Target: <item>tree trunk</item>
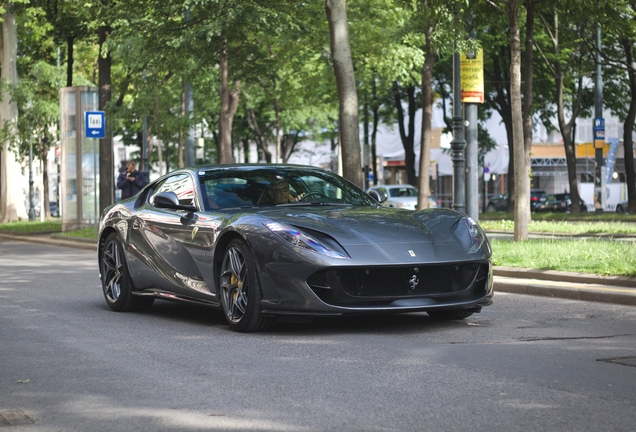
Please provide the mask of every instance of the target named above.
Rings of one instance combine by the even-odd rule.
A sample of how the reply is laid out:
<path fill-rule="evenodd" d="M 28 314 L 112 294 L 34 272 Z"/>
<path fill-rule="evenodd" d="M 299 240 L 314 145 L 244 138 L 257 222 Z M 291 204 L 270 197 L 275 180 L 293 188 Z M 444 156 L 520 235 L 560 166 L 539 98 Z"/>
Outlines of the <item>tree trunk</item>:
<path fill-rule="evenodd" d="M 514 213 L 514 153 L 512 125 L 512 119 L 510 101 L 510 65 L 502 64 L 507 55 L 505 52 L 490 54 L 493 64 L 493 69 L 492 73 L 485 71 L 495 88 L 496 98 L 489 101 L 489 105 L 497 111 L 501 117 L 505 127 L 509 154 L 508 175 L 506 179 L 508 195 L 507 212 Z"/>
<path fill-rule="evenodd" d="M 178 151 L 178 168 L 182 168 L 185 166 L 184 155 L 186 136 L 186 132 L 182 124 L 179 130 Z M 184 79 L 183 83 L 181 95 L 181 113 L 182 119 L 185 119 L 187 114 L 186 109 L 186 84 Z"/>
<path fill-rule="evenodd" d="M 533 121 L 532 123 L 533 83 L 533 49 L 534 27 L 534 0 L 526 0 L 526 31 L 524 61 L 525 68 L 524 75 L 524 79 L 523 118 L 524 152 L 525 152 L 524 159 L 529 174 L 531 171 L 531 159 L 532 137 Z M 530 208 L 528 205 L 528 214 L 527 219 L 529 224 L 531 221 L 531 215 Z M 527 183 L 531 187 L 530 182 Z"/>
<path fill-rule="evenodd" d="M 234 162 L 234 158 L 232 152 L 232 125 L 234 116 L 238 107 L 238 102 L 240 91 L 239 83 L 236 81 L 233 89 L 230 93 L 229 82 L 229 74 L 227 44 L 227 36 L 223 34 L 223 41 L 220 58 L 221 84 L 220 92 L 221 100 L 221 106 L 219 122 L 219 133 L 220 137 L 218 158 L 220 164 L 229 164 Z"/>
<path fill-rule="evenodd" d="M 274 108 L 275 112 L 275 123 L 274 128 L 275 126 L 276 142 L 276 164 L 283 160 L 283 163 L 287 163 L 287 157 L 282 153 L 281 140 L 280 117 L 280 113 L 279 109 L 278 100 L 276 96 L 274 96 L 273 101 Z M 274 81 L 274 94 L 276 94 L 276 81 Z"/>
<path fill-rule="evenodd" d="M 114 203 L 114 170 L 112 138 L 112 128 L 109 123 L 113 123 L 107 121 L 106 126 L 106 138 L 100 139 L 99 152 L 100 159 L 99 168 L 100 181 L 99 198 L 99 202 L 98 217 L 105 208 Z M 104 54 L 103 50 L 105 42 L 111 31 L 110 26 L 100 26 L 98 30 L 99 41 L 98 74 L 99 110 L 105 111 L 107 103 L 111 101 L 112 97 L 111 78 L 111 57 L 110 53 Z"/>
<path fill-rule="evenodd" d="M 393 85 L 394 97 L 394 103 L 397 111 L 399 132 L 405 155 L 405 165 L 407 176 L 407 183 L 413 185 L 417 184 L 414 165 L 415 164 L 414 143 L 414 128 L 415 106 L 415 98 L 414 96 L 415 90 L 413 86 L 407 87 L 408 101 L 408 133 L 404 125 L 405 117 L 399 90 L 399 86 L 396 81 Z"/>
<path fill-rule="evenodd" d="M 260 129 L 257 122 L 255 114 L 253 109 L 250 108 L 246 110 L 246 117 L 249 129 L 253 132 L 256 143 L 261 152 L 264 158 L 267 163 L 272 163 L 272 155 L 268 148 L 267 142 Z"/>
<path fill-rule="evenodd" d="M 432 28 L 428 27 L 425 32 L 425 61 L 422 70 L 422 106 L 423 110 L 422 117 L 421 145 L 418 190 L 419 188 L 417 210 L 428 208 L 429 204 L 430 190 L 430 179 L 429 175 L 430 165 L 430 153 L 432 142 L 433 86 L 432 80 L 433 74 L 433 69 L 436 59 L 436 55 L 433 51 L 431 44 Z"/>
<path fill-rule="evenodd" d="M 630 92 L 631 96 L 628 114 L 624 124 L 624 160 L 625 164 L 628 198 L 628 210 L 630 214 L 636 214 L 636 176 L 634 166 L 634 154 L 632 133 L 633 133 L 636 114 L 636 71 L 634 67 L 633 40 L 623 40 L 623 45 L 626 55 L 626 61 L 628 65 L 628 74 L 630 86 Z"/>
<path fill-rule="evenodd" d="M 359 122 L 357 90 L 351 54 L 346 7 L 346 0 L 325 0 L 324 5 L 330 29 L 330 41 L 335 78 L 339 97 L 339 132 L 342 152 L 343 176 L 359 187 L 363 187 L 363 179 L 360 150 L 359 131 Z"/>
<path fill-rule="evenodd" d="M 563 140 L 566 157 L 566 162 L 568 170 L 568 180 L 570 188 L 571 213 L 579 213 L 580 209 L 577 177 L 576 168 L 576 159 L 574 146 L 572 129 L 578 114 L 578 109 L 582 88 L 581 78 L 579 78 L 579 82 L 577 100 L 573 103 L 572 116 L 569 122 L 565 122 L 564 81 L 565 72 L 562 68 L 561 63 L 557 61 L 554 69 L 555 73 L 555 77 L 557 105 L 557 116 L 560 130 Z M 554 11 L 554 35 L 553 42 L 556 54 L 558 55 L 560 49 L 559 45 L 558 32 L 559 28 L 558 13 L 556 9 Z"/>
<path fill-rule="evenodd" d="M 159 174 L 161 177 L 164 173 L 163 168 L 163 156 L 162 147 L 163 143 L 161 139 L 160 130 L 160 120 L 159 101 L 158 92 L 155 96 L 155 112 L 156 128 L 157 146 L 158 158 Z"/>
<path fill-rule="evenodd" d="M 372 111 L 373 117 L 372 123 L 371 144 L 372 166 L 374 178 L 373 184 L 375 187 L 378 183 L 378 179 L 380 174 L 378 169 L 377 162 L 377 135 L 379 123 L 379 103 L 377 94 L 377 90 L 376 81 L 374 77 L 372 86 L 373 96 L 373 107 Z M 384 167 L 379 167 L 382 169 Z"/>
<path fill-rule="evenodd" d="M 0 217 L 3 223 L 28 219 L 22 193 L 19 186 L 22 175 L 19 164 L 16 159 L 16 155 L 9 149 L 10 141 L 6 140 L 2 145 L 2 151 L 0 157 Z M 17 85 L 19 80 L 17 72 L 17 38 L 16 19 L 12 4 L 5 2 L 5 11 L 3 15 L 0 46 L 1 79 L 11 86 Z M 0 127 L 8 126 L 10 133 L 15 133 L 17 128 L 18 112 L 17 104 L 11 100 L 11 96 L 6 86 L 0 104 Z"/>
<path fill-rule="evenodd" d="M 42 193 L 43 198 L 40 207 L 40 211 L 43 212 L 46 218 L 50 218 L 51 216 L 50 208 L 49 181 L 48 165 L 49 141 L 46 132 L 43 137 L 43 141 L 39 147 L 41 149 L 39 157 L 41 165 L 42 176 L 43 194 Z"/>
<path fill-rule="evenodd" d="M 67 80 L 66 87 L 72 87 L 73 83 L 73 75 L 74 53 L 74 44 L 75 36 L 68 36 L 67 39 Z"/>
<path fill-rule="evenodd" d="M 510 94 L 513 138 L 514 168 L 514 181 L 516 185 L 514 195 L 514 241 L 528 240 L 528 220 L 530 200 L 529 191 L 529 179 L 525 161 L 525 155 L 522 116 L 521 85 L 521 54 L 519 20 L 519 0 L 509 0 L 510 45 L 511 56 L 510 69 Z"/>

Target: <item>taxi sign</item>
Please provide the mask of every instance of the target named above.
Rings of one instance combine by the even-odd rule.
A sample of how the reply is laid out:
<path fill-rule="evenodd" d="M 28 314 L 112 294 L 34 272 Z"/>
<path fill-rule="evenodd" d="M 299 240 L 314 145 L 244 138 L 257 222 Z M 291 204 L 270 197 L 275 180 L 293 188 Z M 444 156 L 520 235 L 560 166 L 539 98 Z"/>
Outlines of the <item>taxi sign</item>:
<path fill-rule="evenodd" d="M 86 138 L 105 138 L 105 113 L 102 111 L 85 111 L 85 133 Z"/>

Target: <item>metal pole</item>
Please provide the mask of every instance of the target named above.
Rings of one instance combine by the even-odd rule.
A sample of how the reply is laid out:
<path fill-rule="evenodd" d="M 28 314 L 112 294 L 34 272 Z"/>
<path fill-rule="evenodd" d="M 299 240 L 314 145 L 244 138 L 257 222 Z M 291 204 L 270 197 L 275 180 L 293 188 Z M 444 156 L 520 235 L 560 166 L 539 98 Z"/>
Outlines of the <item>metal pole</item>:
<path fill-rule="evenodd" d="M 93 193 L 94 205 L 94 231 L 97 235 L 99 231 L 99 219 L 98 202 L 100 198 L 98 194 L 97 182 L 98 168 L 97 140 L 98 139 L 93 138 L 93 152 L 94 164 L 93 185 L 94 189 Z M 97 92 L 93 92 L 93 109 L 98 108 Z M 112 152 L 112 142 L 111 144 L 111 154 Z M 87 128 L 86 124 L 84 127 Z M 112 157 L 111 162 L 112 164 Z"/>
<path fill-rule="evenodd" d="M 28 218 L 30 222 L 35 220 L 34 195 L 34 190 L 33 183 L 34 185 L 33 176 L 33 138 L 31 135 L 30 140 L 29 163 L 29 207 Z M 42 202 L 41 205 L 42 208 Z"/>
<path fill-rule="evenodd" d="M 186 141 L 186 166 L 193 166 L 195 163 L 194 136 L 194 131 L 191 125 L 188 128 L 188 133 Z M 186 111 L 189 122 L 190 120 L 191 122 L 194 109 L 193 104 L 193 95 L 192 86 L 190 82 L 185 84 L 185 99 Z M 190 23 L 190 12 L 189 8 L 186 8 L 185 17 L 186 23 Z"/>
<path fill-rule="evenodd" d="M 94 200 L 94 231 L 97 235 L 99 231 L 98 222 L 99 218 L 98 209 L 98 205 L 97 200 L 98 202 L 97 185 L 97 170 L 98 172 L 97 163 L 98 160 L 97 155 L 97 139 L 92 139 L 93 143 L 93 155 L 94 163 L 93 184 L 94 190 L 93 194 Z"/>
<path fill-rule="evenodd" d="M 141 170 L 145 177 L 146 181 L 150 180 L 149 179 L 149 165 L 148 142 L 148 128 L 147 115 L 144 119 L 142 138 L 142 157 Z"/>
<path fill-rule="evenodd" d="M 193 166 L 195 163 L 194 138 L 194 129 L 191 124 L 188 128 L 188 133 L 186 141 L 186 166 Z M 186 111 L 189 122 L 192 120 L 193 110 L 193 100 L 192 87 L 191 83 L 187 83 L 186 86 L 185 96 L 186 102 Z"/>
<path fill-rule="evenodd" d="M 465 160 L 464 153 L 466 142 L 464 139 L 462 130 L 463 126 L 462 108 L 460 90 L 460 63 L 459 54 L 456 49 L 456 42 L 454 42 L 453 47 L 454 52 L 453 57 L 453 116 L 452 120 L 453 138 L 451 142 L 453 169 L 453 209 L 462 212 L 465 210 L 465 169 L 464 164 Z"/>
<path fill-rule="evenodd" d="M 370 186 L 369 181 L 370 163 L 369 146 L 366 142 L 363 146 L 363 160 L 364 182 L 364 187 L 366 191 Z"/>
<path fill-rule="evenodd" d="M 477 104 L 471 103 L 465 104 L 466 116 L 466 139 L 467 143 L 466 150 L 466 173 L 467 177 L 466 184 L 466 214 L 477 221 L 479 216 L 479 171 L 478 160 L 477 113 Z"/>
<path fill-rule="evenodd" d="M 598 25 L 596 35 L 596 56 L 595 61 L 596 65 L 595 80 L 595 119 L 603 119 L 603 91 L 601 61 L 601 30 L 600 25 Z M 604 165 L 603 150 L 602 146 L 597 147 L 597 142 L 595 138 L 595 158 L 596 162 L 595 175 L 595 195 L 601 205 L 601 209 L 597 209 L 598 212 L 602 212 L 605 206 L 606 197 L 603 170 Z"/>

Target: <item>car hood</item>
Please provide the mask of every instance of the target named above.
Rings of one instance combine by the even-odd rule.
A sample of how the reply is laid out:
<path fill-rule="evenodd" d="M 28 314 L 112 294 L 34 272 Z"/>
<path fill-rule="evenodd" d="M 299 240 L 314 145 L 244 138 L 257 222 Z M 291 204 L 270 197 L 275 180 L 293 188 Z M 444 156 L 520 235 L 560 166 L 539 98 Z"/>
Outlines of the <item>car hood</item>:
<path fill-rule="evenodd" d="M 261 214 L 277 221 L 303 229 L 317 231 L 331 236 L 344 246 L 357 245 L 377 245 L 403 243 L 427 243 L 448 241 L 457 223 L 463 215 L 455 211 L 447 209 L 431 209 L 419 211 L 414 211 L 386 208 L 360 207 L 335 207 L 313 208 L 306 211 L 302 208 L 281 208 L 265 212 Z"/>

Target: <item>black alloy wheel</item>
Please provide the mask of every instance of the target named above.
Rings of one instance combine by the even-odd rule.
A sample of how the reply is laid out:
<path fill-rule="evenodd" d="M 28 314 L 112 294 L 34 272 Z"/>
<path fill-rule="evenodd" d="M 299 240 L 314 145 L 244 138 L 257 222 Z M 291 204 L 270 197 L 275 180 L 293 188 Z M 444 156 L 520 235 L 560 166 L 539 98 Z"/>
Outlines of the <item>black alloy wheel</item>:
<path fill-rule="evenodd" d="M 261 308 L 262 292 L 251 253 L 246 243 L 239 239 L 234 239 L 229 244 L 224 254 L 220 274 L 220 285 L 221 302 L 226 319 L 231 329 L 240 332 L 262 331 L 270 327 L 274 318 L 261 316 Z"/>
<path fill-rule="evenodd" d="M 108 237 L 104 243 L 100 255 L 100 269 L 103 291 L 105 299 L 108 305 L 112 310 L 120 312 L 130 311 L 149 308 L 155 299 L 151 297 L 140 297 L 133 294 L 133 285 L 126 262 L 122 245 L 117 234 L 112 232 Z"/>

